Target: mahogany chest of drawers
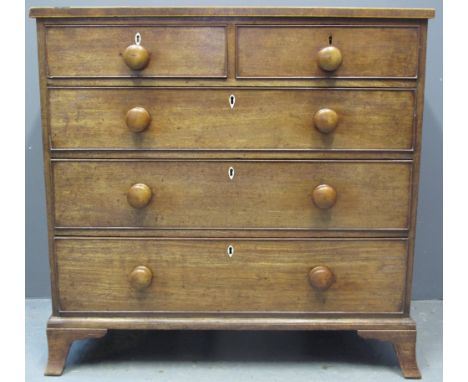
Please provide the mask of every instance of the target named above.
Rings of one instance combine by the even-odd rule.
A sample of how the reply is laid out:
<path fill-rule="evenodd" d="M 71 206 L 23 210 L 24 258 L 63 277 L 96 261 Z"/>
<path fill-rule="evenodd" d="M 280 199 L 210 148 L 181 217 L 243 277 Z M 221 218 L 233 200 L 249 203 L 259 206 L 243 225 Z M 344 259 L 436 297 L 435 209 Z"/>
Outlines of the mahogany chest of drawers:
<path fill-rule="evenodd" d="M 76 339 L 101 337 L 110 329 L 356 330 L 360 336 L 393 342 L 404 377 L 420 378 L 415 355 L 416 327 L 409 315 L 421 140 L 427 19 L 434 16 L 429 9 L 276 8 L 34 8 L 30 16 L 37 18 L 45 173 L 47 199 L 53 311 L 47 326 L 49 357 L 46 375 L 61 375 L 70 345 Z"/>

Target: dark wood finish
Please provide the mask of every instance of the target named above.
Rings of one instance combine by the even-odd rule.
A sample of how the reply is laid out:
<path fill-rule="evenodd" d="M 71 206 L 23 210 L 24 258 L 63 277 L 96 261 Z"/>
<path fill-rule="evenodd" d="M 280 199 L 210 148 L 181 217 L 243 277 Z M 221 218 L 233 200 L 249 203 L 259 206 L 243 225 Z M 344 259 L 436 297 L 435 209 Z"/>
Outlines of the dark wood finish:
<path fill-rule="evenodd" d="M 411 162 L 321 161 L 302 162 L 288 161 L 64 161 L 54 162 L 53 169 L 55 184 L 55 220 L 58 227 L 124 227 L 166 229 L 282 229 L 406 229 L 408 222 L 409 196 L 411 177 Z M 131 208 L 127 202 L 127 191 L 134 183 L 145 183 L 152 191 L 154 200 L 141 210 Z M 328 187 L 316 192 L 315 188 L 321 184 L 329 184 L 336 192 L 336 205 L 327 210 L 320 209 L 333 206 L 334 194 Z M 231 180 L 227 174 L 230 167 L 235 168 L 235 177 Z"/>
<path fill-rule="evenodd" d="M 375 27 L 353 26 L 326 27 L 286 25 L 282 26 L 239 26 L 237 30 L 238 38 L 238 78 L 286 78 L 290 77 L 297 78 L 305 77 L 310 78 L 319 78 L 325 76 L 359 78 L 416 78 L 418 65 L 418 50 L 409 48 L 418 45 L 419 29 L 415 27 Z M 341 53 L 344 62 L 338 67 L 339 61 L 337 51 L 334 56 L 318 54 L 329 44 L 330 38 Z M 323 57 L 334 57 L 327 64 L 319 59 Z M 320 61 L 324 63 L 326 69 L 332 72 L 324 71 L 319 65 Z"/>
<path fill-rule="evenodd" d="M 297 8 L 38 8 L 30 10 L 37 24 L 52 293 L 52 316 L 48 323 L 49 351 L 48 374 L 61 374 L 69 346 L 74 339 L 103 336 L 107 329 L 355 330 L 362 336 L 394 342 L 404 376 L 419 378 L 415 355 L 416 325 L 409 319 L 421 142 L 427 21 L 435 12 L 424 9 Z M 237 100 L 232 109 L 228 101 L 232 94 Z M 236 170 L 231 180 L 227 173 L 230 167 Z M 133 184 L 147 185 L 131 191 Z M 235 248 L 229 257 L 228 246 Z"/>
<path fill-rule="evenodd" d="M 64 369 L 66 360 L 73 341 L 94 338 L 101 338 L 107 333 L 107 329 L 99 329 L 91 328 L 93 329 L 77 328 L 47 328 L 48 352 L 48 361 L 45 373 L 46 376 L 58 376 L 62 374 Z"/>
<path fill-rule="evenodd" d="M 162 27 L 128 26 L 76 26 L 62 27 L 47 27 L 46 41 L 48 60 L 48 76 L 53 77 L 214 77 L 223 78 L 226 74 L 226 41 L 225 28 L 221 26 L 166 26 Z M 133 42 L 137 33 L 141 34 L 142 44 L 151 56 L 144 70 L 135 71 L 128 67 L 124 58 L 130 56 L 125 54 L 126 47 Z M 140 47 L 139 52 L 140 60 L 146 57 Z M 138 57 L 134 63 L 136 69 L 142 69 L 142 66 L 137 65 Z"/>
<path fill-rule="evenodd" d="M 110 238 L 89 240 L 56 240 L 55 247 L 57 252 L 61 311 L 110 312 L 108 311 L 233 312 L 281 312 L 285 313 L 306 312 L 311 314 L 330 313 L 396 313 L 401 312 L 404 289 L 404 269 L 406 258 L 406 242 L 378 240 L 363 242 L 356 240 L 345 241 L 231 240 L 127 240 Z M 129 285 L 128 276 L 137 265 L 148 267 L 140 279 L 149 280 L 151 271 L 155 280 L 143 290 L 137 293 Z M 324 264 L 332 269 L 336 279 L 327 291 L 326 274 L 314 276 L 319 289 L 312 288 L 309 283 L 310 270 Z M 234 254 L 230 258 L 226 252 L 229 245 L 234 246 Z"/>
<path fill-rule="evenodd" d="M 419 379 L 422 377 L 418 367 L 416 357 L 416 330 L 358 330 L 358 333 L 361 337 L 369 339 L 375 339 L 383 341 L 388 341 L 392 343 L 396 352 L 402 373 L 405 378 Z"/>
<path fill-rule="evenodd" d="M 327 89 L 213 89 L 209 88 L 187 89 L 103 88 L 95 89 L 81 88 L 69 89 L 50 89 L 50 119 L 52 144 L 54 148 L 72 149 L 77 148 L 103 149 L 118 148 L 126 149 L 191 150 L 246 150 L 333 150 L 337 149 L 368 150 L 410 150 L 413 146 L 413 133 L 415 94 L 413 90 L 389 90 L 371 89 L 367 90 Z M 142 134 L 136 135 L 129 130 L 125 123 L 128 110 L 136 106 L 143 107 L 152 117 L 152 124 Z M 339 127 L 327 135 L 323 135 L 324 128 L 332 129 L 333 119 L 327 125 L 325 116 L 318 118 L 316 112 L 326 108 L 332 109 L 340 116 Z M 237 98 L 233 110 L 229 105 L 229 97 L 233 94 Z M 180 155 L 175 151 L 171 156 Z M 101 123 L 95 124 L 97 118 Z"/>

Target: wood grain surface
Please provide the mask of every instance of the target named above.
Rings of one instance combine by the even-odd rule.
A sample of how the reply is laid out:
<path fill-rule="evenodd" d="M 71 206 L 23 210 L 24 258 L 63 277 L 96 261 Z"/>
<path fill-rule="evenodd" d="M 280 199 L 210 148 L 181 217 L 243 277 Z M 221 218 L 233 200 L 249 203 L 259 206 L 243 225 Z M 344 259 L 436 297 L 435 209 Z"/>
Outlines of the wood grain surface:
<path fill-rule="evenodd" d="M 48 75 L 54 77 L 67 77 L 71 76 L 88 77 L 226 77 L 226 35 L 224 26 L 202 26 L 198 27 L 182 26 L 147 27 L 141 26 L 83 26 L 53 27 L 47 28 L 46 41 L 48 60 Z M 141 34 L 141 45 L 149 51 L 150 55 L 149 63 L 143 70 L 135 71 L 130 69 L 125 62 L 122 55 L 127 47 L 135 43 L 136 32 Z"/>
<path fill-rule="evenodd" d="M 221 313 L 226 311 L 323 312 L 399 312 L 402 308 L 406 252 L 406 240 L 388 241 L 317 241 L 193 240 L 129 240 L 116 239 L 74 240 L 62 239 L 55 242 L 57 253 L 61 310 L 67 311 L 212 311 Z M 319 291 L 309 284 L 309 272 L 313 267 L 324 265 L 333 271 L 336 280 L 327 291 Z M 131 287 L 129 276 L 136 266 L 145 266 L 151 270 L 153 277 L 151 284 L 144 290 L 138 291 Z M 226 251 L 229 244 L 235 248 L 233 257 L 229 257 Z"/>
<path fill-rule="evenodd" d="M 70 19 L 83 17 L 92 18 L 98 17 L 103 18 L 112 18 L 121 17 L 125 18 L 142 17 L 201 17 L 293 17 L 328 18 L 333 17 L 356 18 L 425 19 L 434 17 L 434 8 L 399 8 L 341 7 L 337 8 L 327 7 L 108 7 L 104 8 L 90 7 L 31 7 L 30 12 L 30 17 L 41 18 L 72 18 Z"/>
<path fill-rule="evenodd" d="M 406 228 L 408 223 L 409 199 L 409 187 L 411 180 L 411 169 L 409 162 L 267 162 L 219 161 L 60 161 L 54 163 L 56 225 L 60 227 L 142 227 L 182 229 L 199 228 L 228 228 L 233 229 L 266 228 L 359 228 L 363 229 Z M 128 190 L 134 183 L 144 183 L 152 190 L 152 200 L 146 207 L 137 210 L 129 206 L 127 199 Z M 326 210 L 319 209 L 313 202 L 313 192 L 316 186 L 327 183 L 336 190 L 336 205 Z M 228 174 L 229 167 L 235 168 L 235 177 L 231 180 Z"/>
<path fill-rule="evenodd" d="M 50 121 L 52 146 L 56 148 L 126 149 L 191 150 L 229 149 L 294 150 L 374 149 L 409 150 L 413 145 L 413 116 L 415 93 L 411 90 L 282 89 L 191 89 L 103 88 L 95 89 L 81 88 L 68 89 L 50 89 Z M 317 129 L 314 122 L 315 113 L 324 108 L 331 108 L 338 114 L 339 122 L 334 131 L 325 135 Z M 127 113 L 135 107 L 143 107 L 151 116 L 151 125 L 140 133 L 134 133 L 126 124 Z M 229 104 L 230 95 L 235 95 L 235 104 L 232 110 Z"/>
<path fill-rule="evenodd" d="M 418 44 L 418 28 L 357 27 L 307 26 L 238 26 L 237 31 L 237 45 L 238 49 L 237 62 L 237 77 L 279 78 L 284 77 L 375 77 L 380 78 L 402 77 L 413 78 L 417 77 L 418 59 L 418 50 L 413 48 Z M 342 57 L 342 64 L 333 72 L 324 71 L 318 64 L 318 52 L 331 43 L 340 50 Z"/>

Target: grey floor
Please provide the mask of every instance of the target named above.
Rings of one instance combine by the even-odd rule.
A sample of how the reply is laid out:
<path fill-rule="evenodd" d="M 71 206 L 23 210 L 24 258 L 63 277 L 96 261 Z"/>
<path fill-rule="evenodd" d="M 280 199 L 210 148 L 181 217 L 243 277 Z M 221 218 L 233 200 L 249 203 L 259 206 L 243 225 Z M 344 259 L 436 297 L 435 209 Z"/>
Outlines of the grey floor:
<path fill-rule="evenodd" d="M 214 381 L 219 382 L 268 381 L 313 382 L 321 381 L 374 382 L 403 381 L 392 346 L 387 343 L 359 338 L 354 332 L 231 332 L 225 331 L 207 332 L 175 331 L 149 332 L 113 331 L 101 340 L 76 341 L 72 346 L 65 371 L 59 382 L 78 381 L 84 382 L 101 381 Z M 413 303 L 412 316 L 418 324 L 418 359 L 424 381 L 442 381 L 442 301 L 418 301 Z M 50 300 L 26 300 L 26 381 L 52 381 L 55 377 L 44 377 L 43 373 L 47 358 L 45 327 L 50 311 Z"/>

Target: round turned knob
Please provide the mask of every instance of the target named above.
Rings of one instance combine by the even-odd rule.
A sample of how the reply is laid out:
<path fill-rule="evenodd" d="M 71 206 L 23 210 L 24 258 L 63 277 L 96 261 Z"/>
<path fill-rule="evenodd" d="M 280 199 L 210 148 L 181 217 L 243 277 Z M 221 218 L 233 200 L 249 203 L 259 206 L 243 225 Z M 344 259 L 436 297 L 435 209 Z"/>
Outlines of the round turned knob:
<path fill-rule="evenodd" d="M 333 71 L 337 69 L 341 65 L 342 61 L 342 55 L 339 49 L 333 46 L 328 46 L 318 51 L 318 64 L 320 68 L 326 71 Z"/>
<path fill-rule="evenodd" d="M 127 200 L 130 205 L 135 208 L 142 208 L 148 205 L 152 197 L 152 192 L 150 188 L 145 184 L 141 183 L 137 183 L 130 188 L 127 193 Z"/>
<path fill-rule="evenodd" d="M 150 59 L 150 55 L 147 49 L 140 45 L 134 44 L 127 47 L 124 52 L 123 55 L 124 60 L 128 67 L 134 70 L 140 70 L 144 69 L 147 65 Z"/>
<path fill-rule="evenodd" d="M 318 290 L 323 291 L 327 290 L 335 281 L 335 277 L 332 271 L 326 266 L 317 266 L 310 270 L 309 275 L 309 281 L 312 286 L 313 287 Z"/>
<path fill-rule="evenodd" d="M 151 271 L 148 267 L 142 265 L 135 267 L 129 276 L 129 281 L 132 288 L 140 291 L 145 289 L 150 286 L 152 281 L 153 275 Z"/>
<path fill-rule="evenodd" d="M 129 129 L 134 132 L 141 132 L 149 126 L 151 122 L 151 116 L 149 112 L 145 108 L 141 107 L 134 107 L 127 112 L 126 119 L 126 123 Z"/>
<path fill-rule="evenodd" d="M 323 184 L 316 187 L 313 192 L 313 200 L 316 206 L 321 209 L 327 209 L 332 207 L 336 203 L 337 195 L 336 190 L 332 187 L 326 184 Z"/>
<path fill-rule="evenodd" d="M 333 109 L 323 108 L 316 112 L 314 116 L 314 123 L 316 128 L 322 133 L 327 134 L 333 131 L 337 127 L 338 123 L 338 115 Z"/>

